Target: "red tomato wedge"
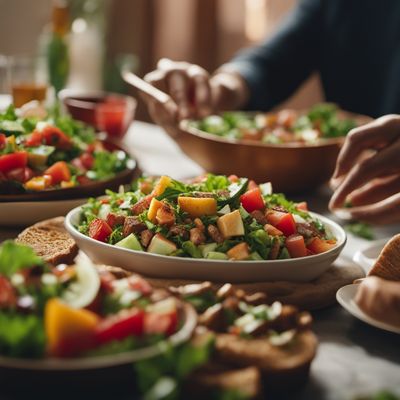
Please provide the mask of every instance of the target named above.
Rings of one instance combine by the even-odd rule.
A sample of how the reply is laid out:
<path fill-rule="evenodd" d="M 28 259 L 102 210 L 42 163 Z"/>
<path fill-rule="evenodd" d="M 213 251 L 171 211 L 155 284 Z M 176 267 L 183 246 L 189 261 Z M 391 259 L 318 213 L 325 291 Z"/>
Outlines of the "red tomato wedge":
<path fill-rule="evenodd" d="M 5 135 L 1 133 L 0 134 L 0 150 L 1 150 L 6 146 L 7 140 Z"/>
<path fill-rule="evenodd" d="M 28 159 L 28 155 L 27 152 L 23 151 L 20 151 L 8 154 L 7 154 L 0 156 L 0 172 L 5 173 L 18 168 L 22 168 L 26 167 Z"/>
<path fill-rule="evenodd" d="M 94 156 L 90 153 L 87 152 L 82 154 L 81 155 L 79 158 L 81 162 L 81 163 L 85 169 L 89 170 L 93 167 L 94 161 Z"/>
<path fill-rule="evenodd" d="M 66 150 L 71 148 L 72 144 L 71 139 L 63 132 L 58 128 L 54 126 L 49 125 L 42 129 L 39 133 L 41 134 L 44 141 L 46 145 L 54 146 L 58 149 Z"/>
<path fill-rule="evenodd" d="M 37 131 L 35 131 L 24 141 L 25 146 L 32 147 L 36 147 L 41 145 L 42 143 L 43 145 L 44 139 L 42 133 Z"/>
<path fill-rule="evenodd" d="M 285 236 L 289 236 L 294 234 L 297 232 L 296 228 L 296 224 L 294 218 L 292 214 L 278 211 L 272 211 L 267 212 L 266 216 L 267 220 L 270 224 L 274 226 L 282 232 Z"/>
<path fill-rule="evenodd" d="M 99 344 L 103 344 L 117 340 L 121 340 L 130 336 L 140 336 L 143 334 L 144 322 L 144 310 L 134 308 L 129 310 L 123 310 L 116 314 L 105 319 L 99 323 L 95 330 L 95 341 Z"/>
<path fill-rule="evenodd" d="M 63 181 L 69 181 L 71 178 L 71 174 L 67 164 L 65 161 L 58 161 L 50 167 L 43 174 L 51 176 L 52 180 L 52 184 L 55 185 Z"/>
<path fill-rule="evenodd" d="M 23 183 L 24 183 L 29 180 L 34 176 L 34 172 L 28 167 L 24 167 L 26 168 L 17 168 L 10 171 L 8 171 L 6 175 L 7 179 L 17 181 Z"/>
<path fill-rule="evenodd" d="M 159 334 L 170 335 L 176 331 L 178 324 L 178 314 L 175 300 L 172 298 L 168 298 L 158 302 L 151 305 L 148 312 L 146 313 L 144 323 L 144 330 L 146 334 Z"/>
<path fill-rule="evenodd" d="M 291 236 L 290 236 L 286 239 L 285 244 L 289 253 L 292 258 L 304 257 L 307 256 L 307 250 L 303 236 L 299 235 L 293 235 Z"/>
<path fill-rule="evenodd" d="M 107 222 L 99 218 L 95 218 L 97 219 L 92 220 L 90 224 L 89 225 L 89 236 L 94 239 L 103 242 L 105 242 L 112 232 L 112 228 L 107 224 Z"/>
<path fill-rule="evenodd" d="M 240 201 L 244 209 L 249 213 L 256 210 L 263 210 L 265 206 L 264 203 L 263 196 L 262 198 L 261 190 L 257 187 L 246 192 L 242 195 L 240 197 Z"/>
<path fill-rule="evenodd" d="M 15 307 L 17 301 L 17 297 L 14 289 L 8 279 L 1 275 L 0 276 L 0 309 L 5 308 L 11 308 Z"/>
<path fill-rule="evenodd" d="M 316 237 L 312 239 L 312 241 L 308 244 L 307 248 L 314 254 L 319 254 L 327 251 L 335 247 L 336 246 L 336 242 L 329 240 L 324 240 L 317 237 Z"/>
<path fill-rule="evenodd" d="M 308 205 L 306 201 L 302 201 L 304 202 L 297 203 L 296 207 L 298 211 L 299 210 L 304 211 L 308 211 Z"/>

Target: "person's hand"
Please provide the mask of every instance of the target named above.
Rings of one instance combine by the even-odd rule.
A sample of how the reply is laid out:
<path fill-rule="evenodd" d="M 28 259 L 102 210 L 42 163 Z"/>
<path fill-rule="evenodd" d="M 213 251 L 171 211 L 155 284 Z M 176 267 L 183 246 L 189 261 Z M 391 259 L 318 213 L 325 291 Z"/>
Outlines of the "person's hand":
<path fill-rule="evenodd" d="M 147 95 L 142 95 L 148 107 L 151 116 L 155 122 L 164 127 L 173 126 L 180 120 L 188 118 L 202 118 L 216 111 L 224 109 L 235 109 L 243 105 L 247 98 L 247 87 L 242 78 L 236 73 L 224 67 L 211 76 L 200 66 L 183 62 L 175 62 L 168 59 L 162 59 L 158 62 L 157 69 L 146 75 L 144 79 L 170 96 L 171 100 L 164 104 L 160 104 Z"/>
<path fill-rule="evenodd" d="M 355 301 L 362 311 L 376 319 L 389 323 L 393 325 L 400 326 L 400 282 L 394 281 L 390 281 L 374 276 L 369 276 L 362 281 L 356 293 Z"/>
<path fill-rule="evenodd" d="M 335 171 L 331 181 L 331 186 L 335 191 L 328 206 L 332 210 L 344 207 L 349 203 L 350 207 L 346 210 L 351 218 L 373 223 L 391 223 L 400 221 L 400 115 L 387 115 L 365 125 L 352 130 L 347 137 L 339 155 Z"/>

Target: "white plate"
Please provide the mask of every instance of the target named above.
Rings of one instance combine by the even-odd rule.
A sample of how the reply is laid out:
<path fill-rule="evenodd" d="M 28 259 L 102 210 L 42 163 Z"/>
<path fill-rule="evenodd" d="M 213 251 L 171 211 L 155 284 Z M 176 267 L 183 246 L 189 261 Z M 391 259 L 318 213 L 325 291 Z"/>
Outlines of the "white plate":
<path fill-rule="evenodd" d="M 91 257 L 95 262 L 119 267 L 140 273 L 147 277 L 173 279 L 204 280 L 210 280 L 216 282 L 227 282 L 236 283 L 272 281 L 290 281 L 305 282 L 313 280 L 325 272 L 335 260 L 345 245 L 346 239 L 345 231 L 336 223 L 318 214 L 310 213 L 321 220 L 331 231 L 338 240 L 337 246 L 327 252 L 302 258 L 281 260 L 245 261 L 232 261 L 201 259 L 193 259 L 160 255 L 126 249 L 101 242 L 93 239 L 79 232 L 75 227 L 79 224 L 81 207 L 77 207 L 69 212 L 65 219 L 66 228 L 81 249 Z"/>
<path fill-rule="evenodd" d="M 24 226 L 33 224 L 42 220 L 64 215 L 72 209 L 85 203 L 87 199 L 80 198 L 82 199 L 44 201 L 26 202 L 0 202 L 0 226 L 6 226 L 10 227 L 15 226 Z"/>
<path fill-rule="evenodd" d="M 373 242 L 368 246 L 358 251 L 354 255 L 353 260 L 359 265 L 363 268 L 366 273 L 372 268 L 376 261 L 381 251 L 389 239 L 383 239 L 377 240 Z"/>
<path fill-rule="evenodd" d="M 368 324 L 381 329 L 391 332 L 400 334 L 400 327 L 395 326 L 379 321 L 363 312 L 357 305 L 354 300 L 359 284 L 352 284 L 345 286 L 338 290 L 336 296 L 338 302 L 350 313 L 355 317 Z"/>
<path fill-rule="evenodd" d="M 157 344 L 131 351 L 111 355 L 82 358 L 74 358 L 62 359 L 58 358 L 38 359 L 20 359 L 0 356 L 0 368 L 24 371 L 39 371 L 44 372 L 48 371 L 55 372 L 80 371 L 106 369 L 126 365 L 142 360 L 151 358 L 161 354 L 164 350 L 170 346 L 176 346 L 189 340 L 197 324 L 197 313 L 191 305 L 185 304 L 182 308 L 182 317 L 183 324 L 179 331 L 178 331 L 165 340 Z"/>

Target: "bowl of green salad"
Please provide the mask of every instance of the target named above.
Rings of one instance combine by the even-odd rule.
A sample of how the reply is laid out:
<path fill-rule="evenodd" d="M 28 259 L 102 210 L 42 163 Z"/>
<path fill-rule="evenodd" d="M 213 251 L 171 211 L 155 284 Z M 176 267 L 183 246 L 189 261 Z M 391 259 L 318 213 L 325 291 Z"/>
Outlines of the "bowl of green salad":
<path fill-rule="evenodd" d="M 97 262 L 117 266 L 141 273 L 148 277 L 211 280 L 217 282 L 249 282 L 282 280 L 293 281 L 311 281 L 327 270 L 339 254 L 346 242 L 346 234 L 339 225 L 325 217 L 308 211 L 306 202 L 297 203 L 290 201 L 282 194 L 273 192 L 271 183 L 257 184 L 247 178 L 240 178 L 235 175 L 228 176 L 208 174 L 187 182 L 178 181 L 166 176 L 155 178 L 141 178 L 135 181 L 131 191 L 116 193 L 108 190 L 104 197 L 90 199 L 87 204 L 70 211 L 66 218 L 66 227 L 81 249 Z"/>
<path fill-rule="evenodd" d="M 233 173 L 239 176 L 247 176 L 259 182 L 270 180 L 277 190 L 287 193 L 302 192 L 313 189 L 327 181 L 333 172 L 337 156 L 345 137 L 350 130 L 372 120 L 366 116 L 349 113 L 339 109 L 335 104 L 325 103 L 316 105 L 308 110 L 283 110 L 271 113 L 259 112 L 226 112 L 219 115 L 212 115 L 200 120 L 185 120 L 181 122 L 174 138 L 183 150 L 206 170 L 214 173 L 227 174 Z"/>

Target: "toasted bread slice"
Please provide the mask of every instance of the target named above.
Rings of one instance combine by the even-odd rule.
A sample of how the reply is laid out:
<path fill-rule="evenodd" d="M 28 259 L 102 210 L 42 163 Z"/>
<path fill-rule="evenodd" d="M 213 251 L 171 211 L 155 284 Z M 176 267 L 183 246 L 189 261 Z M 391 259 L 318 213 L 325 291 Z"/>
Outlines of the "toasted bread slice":
<path fill-rule="evenodd" d="M 295 386 L 303 384 L 306 380 L 308 375 L 311 362 L 315 356 L 317 347 L 317 340 L 315 335 L 311 331 L 307 330 L 306 331 L 298 332 L 292 342 L 282 346 L 274 346 L 269 341 L 264 338 L 246 339 L 230 334 L 218 334 L 216 341 L 216 349 L 218 357 L 226 363 L 243 367 L 250 366 L 258 367 L 262 373 L 265 379 L 265 386 L 267 390 L 283 387 L 286 385 Z"/>
<path fill-rule="evenodd" d="M 32 225 L 19 234 L 16 240 L 17 243 L 28 245 L 33 248 L 36 253 L 49 263 L 55 265 L 62 263 L 71 264 L 78 252 L 78 248 L 75 242 L 67 232 L 64 227 L 64 217 L 59 217 L 47 220 Z"/>
<path fill-rule="evenodd" d="M 400 280 L 400 234 L 397 234 L 389 240 L 382 250 L 377 260 L 372 268 L 368 274 L 368 276 L 372 276 L 371 275 L 380 277 L 384 279 L 398 281 Z"/>
<path fill-rule="evenodd" d="M 211 391 L 216 390 L 227 390 L 237 392 L 249 399 L 262 399 L 262 394 L 261 376 L 258 369 L 254 367 L 247 367 L 238 369 L 234 369 L 230 367 L 222 366 L 219 368 L 214 364 L 202 368 L 191 375 L 185 389 L 190 398 L 199 399 L 207 398 Z"/>

